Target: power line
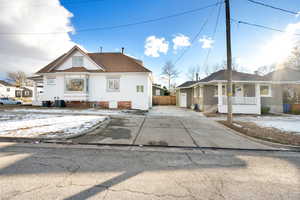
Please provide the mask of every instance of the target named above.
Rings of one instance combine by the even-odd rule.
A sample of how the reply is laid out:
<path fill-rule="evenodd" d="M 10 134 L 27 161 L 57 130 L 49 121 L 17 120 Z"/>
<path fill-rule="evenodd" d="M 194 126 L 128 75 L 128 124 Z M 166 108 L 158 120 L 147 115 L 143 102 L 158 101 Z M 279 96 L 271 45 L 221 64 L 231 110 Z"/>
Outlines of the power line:
<path fill-rule="evenodd" d="M 232 19 L 231 17 L 231 21 L 233 21 L 237 23 L 238 24 L 244 24 L 250 26 L 252 26 L 264 29 L 269 30 L 280 32 L 286 33 L 288 31 L 286 31 L 279 29 L 274 28 L 262 25 L 252 23 L 244 21 Z M 292 35 L 295 35 L 300 36 L 300 34 L 295 33 Z"/>
<path fill-rule="evenodd" d="M 105 0 L 81 0 L 79 1 L 60 1 L 60 4 L 65 5 L 83 4 L 86 3 L 101 2 Z M 28 4 L 31 6 L 37 7 L 50 6 L 50 4 Z M 2 3 L 0 7 L 3 8 L 16 7 L 16 5 L 12 5 L 16 3 L 14 3 L 11 5 L 7 5 L 3 4 Z"/>
<path fill-rule="evenodd" d="M 293 11 L 277 7 L 261 2 L 256 1 L 252 0 L 246 0 L 249 2 L 260 5 L 266 7 L 281 11 L 287 13 L 295 15 L 300 14 L 297 12 Z"/>
<path fill-rule="evenodd" d="M 212 13 L 212 11 L 210 14 L 204 22 L 200 28 L 200 29 L 192 39 L 191 41 L 191 45 L 182 52 L 182 55 L 181 53 L 175 61 L 174 64 L 175 66 L 183 57 L 191 47 L 199 36 L 208 22 Z M 214 5 L 217 6 L 217 5 L 222 3 L 224 2 L 220 2 Z"/>
<path fill-rule="evenodd" d="M 219 20 L 221 12 L 222 4 L 220 4 L 218 11 L 217 17 L 213 32 L 212 36 L 212 40 L 216 39 L 215 38 L 215 36 L 219 22 Z M 211 52 L 211 48 L 209 48 L 207 53 L 206 58 L 204 62 L 203 66 L 206 66 L 205 72 L 206 71 L 208 70 L 208 65 L 207 65 L 209 57 Z"/>
<path fill-rule="evenodd" d="M 109 30 L 123 28 L 149 23 L 150 23 L 176 17 L 193 13 L 212 7 L 217 5 L 221 3 L 219 2 L 217 3 L 211 4 L 206 6 L 190 10 L 174 14 L 166 16 L 155 18 L 147 20 L 140 21 L 126 24 L 110 26 L 103 27 L 99 27 L 83 29 L 79 29 L 74 32 L 81 32 L 96 31 Z M 70 32 L 71 31 L 65 31 L 61 32 L 53 32 L 35 33 L 31 32 L 24 33 L 26 32 L 21 33 L 21 32 L 10 33 L 0 32 L 0 35 L 41 35 L 58 34 L 62 34 Z"/>

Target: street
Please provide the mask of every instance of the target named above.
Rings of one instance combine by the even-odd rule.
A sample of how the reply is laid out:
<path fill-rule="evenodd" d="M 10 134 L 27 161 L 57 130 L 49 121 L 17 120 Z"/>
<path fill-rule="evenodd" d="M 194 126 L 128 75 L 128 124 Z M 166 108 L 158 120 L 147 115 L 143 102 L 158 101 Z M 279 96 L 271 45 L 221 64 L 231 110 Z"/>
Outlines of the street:
<path fill-rule="evenodd" d="M 0 143 L 0 189 L 1 199 L 129 199 L 252 199 L 261 200 L 270 199 L 293 199 L 298 200 L 300 196 L 300 154 L 291 152 L 243 151 L 164 149 L 160 148 L 142 148 L 134 147 L 114 148 L 94 146 L 86 146 L 74 145 L 66 146 L 50 144 L 28 144 Z"/>

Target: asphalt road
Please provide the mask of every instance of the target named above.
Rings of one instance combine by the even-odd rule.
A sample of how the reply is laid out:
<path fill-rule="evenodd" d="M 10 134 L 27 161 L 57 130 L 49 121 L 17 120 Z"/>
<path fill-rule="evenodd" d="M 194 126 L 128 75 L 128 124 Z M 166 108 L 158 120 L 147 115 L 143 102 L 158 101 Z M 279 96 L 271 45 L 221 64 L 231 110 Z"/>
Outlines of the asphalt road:
<path fill-rule="evenodd" d="M 173 106 L 155 106 L 144 116 L 130 115 L 116 116 L 112 116 L 111 121 L 105 129 L 96 130 L 90 134 L 71 140 L 76 143 L 90 143 L 113 144 L 157 145 L 178 146 L 201 147 L 237 148 L 258 149 L 270 149 L 271 147 L 258 143 L 236 134 L 231 130 L 208 118 L 207 118 L 200 113 L 195 112 L 189 109 L 184 109 Z"/>
<path fill-rule="evenodd" d="M 134 200 L 179 199 L 187 200 L 206 199 L 220 200 L 227 199 L 283 200 L 291 199 L 300 200 L 300 154 L 288 152 L 236 151 L 205 151 L 195 150 L 191 151 L 174 149 L 149 149 L 133 147 L 114 149 L 107 149 L 95 146 L 63 146 L 40 144 L 26 144 L 0 143 L 0 199 L 68 199 L 101 199 L 105 200 L 116 199 Z"/>

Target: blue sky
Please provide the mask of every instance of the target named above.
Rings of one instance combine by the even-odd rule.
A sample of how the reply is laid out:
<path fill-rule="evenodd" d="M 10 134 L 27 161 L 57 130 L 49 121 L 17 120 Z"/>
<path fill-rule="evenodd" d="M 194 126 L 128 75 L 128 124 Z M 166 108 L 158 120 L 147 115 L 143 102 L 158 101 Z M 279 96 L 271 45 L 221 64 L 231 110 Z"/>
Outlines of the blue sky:
<path fill-rule="evenodd" d="M 153 71 L 158 80 L 161 72 L 161 68 L 166 61 L 175 61 L 178 57 L 187 47 L 182 47 L 176 50 L 173 49 L 174 45 L 172 41 L 176 35 L 183 35 L 188 37 L 189 41 L 195 36 L 206 19 L 210 18 L 197 40 L 190 48 L 184 56 L 176 65 L 181 74 L 180 78 L 175 82 L 178 84 L 186 80 L 185 73 L 189 67 L 199 65 L 202 73 L 205 71 L 204 62 L 208 49 L 204 49 L 198 40 L 205 36 L 212 37 L 213 30 L 217 15 L 217 7 L 213 7 L 201 11 L 173 18 L 145 24 L 118 29 L 86 32 L 81 32 L 73 34 L 69 34 L 71 41 L 81 45 L 91 52 L 97 51 L 101 45 L 104 52 L 118 51 L 121 47 L 125 47 L 125 52 L 130 55 L 142 59 L 147 67 Z M 217 2 L 217 0 L 190 0 L 186 1 L 178 0 L 98 0 L 65 0 L 60 2 L 73 16 L 71 19 L 71 24 L 76 30 L 81 29 L 125 24 L 169 15 L 205 6 Z M 261 65 L 268 64 L 275 62 L 274 58 L 279 52 L 269 52 L 275 55 L 270 57 L 268 48 L 274 50 L 274 44 L 279 49 L 282 47 L 275 44 L 283 45 L 280 41 L 285 40 L 281 33 L 261 29 L 240 24 L 232 23 L 232 53 L 237 62 L 248 71 L 252 72 Z M 296 24 L 300 22 L 300 17 L 280 12 L 272 9 L 249 3 L 247 0 L 231 0 L 231 11 L 232 18 L 246 21 L 285 30 L 289 24 Z M 225 18 L 224 7 L 222 4 L 221 14 L 219 23 L 208 63 L 211 71 L 214 65 L 222 62 L 226 58 L 225 37 Z M 154 57 L 145 55 L 145 40 L 150 36 L 155 36 L 155 38 L 164 38 L 168 45 L 168 49 L 166 53 L 159 53 L 159 57 Z M 296 11 L 300 11 L 300 3 L 295 0 L 258 0 L 279 7 Z M 300 23 L 297 27 L 298 32 L 300 29 Z M 261 59 L 266 57 L 266 55 L 271 59 Z"/>

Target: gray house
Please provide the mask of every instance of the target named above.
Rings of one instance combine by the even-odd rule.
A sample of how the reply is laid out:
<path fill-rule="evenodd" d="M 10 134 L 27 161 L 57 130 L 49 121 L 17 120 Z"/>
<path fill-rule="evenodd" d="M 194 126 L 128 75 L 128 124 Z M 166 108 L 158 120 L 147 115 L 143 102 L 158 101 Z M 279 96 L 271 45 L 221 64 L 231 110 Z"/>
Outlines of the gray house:
<path fill-rule="evenodd" d="M 261 114 L 261 107 L 269 107 L 271 112 L 283 112 L 283 86 L 281 81 L 273 81 L 265 77 L 254 74 L 245 73 L 233 71 L 233 92 L 232 96 L 233 106 L 233 113 L 240 114 Z M 220 70 L 198 81 L 188 81 L 177 87 L 176 92 L 177 102 L 177 106 L 190 108 L 197 105 L 200 110 L 206 112 L 212 112 L 227 113 L 227 94 L 226 90 L 227 76 L 226 70 Z"/>

